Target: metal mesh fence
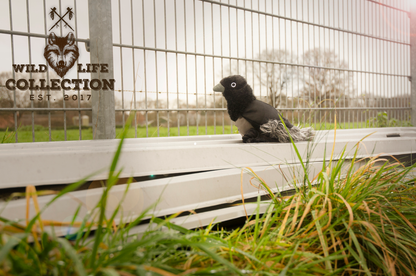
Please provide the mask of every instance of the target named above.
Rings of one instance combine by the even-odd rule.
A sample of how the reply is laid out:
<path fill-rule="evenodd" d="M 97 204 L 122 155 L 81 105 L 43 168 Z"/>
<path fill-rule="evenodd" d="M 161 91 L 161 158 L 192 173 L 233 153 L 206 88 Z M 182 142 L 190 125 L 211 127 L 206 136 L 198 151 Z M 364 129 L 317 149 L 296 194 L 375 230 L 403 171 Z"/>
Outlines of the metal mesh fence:
<path fill-rule="evenodd" d="M 0 8 L 2 12 L 2 18 L 0 28 L 2 65 L 0 76 L 0 126 L 2 139 L 9 136 L 5 130 L 11 130 L 15 142 L 24 141 L 55 140 L 68 140 L 68 128 L 76 130 L 76 139 L 82 139 L 82 116 L 91 117 L 91 105 L 86 101 L 88 92 L 77 89 L 66 90 L 62 89 L 34 89 L 31 85 L 25 88 L 25 83 L 29 83 L 33 79 L 37 86 L 42 78 L 48 86 L 52 79 L 60 78 L 50 67 L 41 74 L 39 64 L 46 65 L 43 47 L 48 44 L 48 38 L 49 28 L 54 25 L 49 20 L 51 7 L 55 8 L 59 14 L 64 14 L 67 6 L 71 6 L 76 15 L 79 8 L 85 8 L 81 1 L 56 1 L 52 2 L 44 0 L 34 1 L 9 1 L 2 0 Z M 78 17 L 74 17 L 71 23 L 77 46 L 80 50 L 83 60 L 89 60 L 84 44 L 88 42 L 88 38 L 84 32 L 78 32 Z M 65 33 L 64 24 L 57 24 L 52 31 L 61 36 Z M 81 78 L 75 69 L 69 77 L 76 78 Z M 20 71 L 15 69 L 15 66 L 22 67 Z M 12 79 L 8 86 L 7 81 Z M 35 135 L 39 135 L 37 140 Z"/>
<path fill-rule="evenodd" d="M 118 19 L 118 35 L 114 44 L 120 69 L 119 90 L 122 94 L 122 107 L 116 110 L 124 114 L 132 110 L 137 110 L 136 124 L 146 127 L 146 136 L 160 135 L 161 129 L 167 129 L 167 135 L 180 135 L 182 125 L 190 135 L 190 130 L 201 134 L 233 132 L 232 125 L 228 117 L 223 99 L 212 93 L 212 87 L 226 75 L 240 74 L 246 77 L 258 98 L 273 105 L 294 123 L 314 125 L 317 129 L 332 127 L 336 114 L 340 128 L 354 128 L 374 126 L 404 126 L 409 124 L 410 116 L 409 15 L 409 3 L 402 1 L 280 1 L 161 1 L 119 1 L 113 8 L 113 16 Z M 127 88 L 125 79 L 134 81 Z M 125 35 L 124 29 L 129 29 L 131 34 Z"/>
<path fill-rule="evenodd" d="M 116 127 L 124 126 L 127 116 L 136 110 L 133 122 L 135 137 L 233 133 L 237 131 L 228 115 L 225 100 L 211 89 L 225 76 L 237 74 L 243 75 L 251 86 L 257 98 L 274 106 L 295 124 L 311 125 L 318 129 L 331 129 L 336 121 L 339 128 L 353 128 L 410 125 L 411 106 L 410 57 L 410 1 L 328 0 L 252 0 L 224 0 L 220 1 L 202 0 L 115 0 L 110 3 L 112 26 L 113 50 L 115 89 L 114 87 Z M 28 1 L 19 4 L 26 7 L 27 28 L 16 31 L 13 10 L 18 8 L 14 1 L 2 1 L 3 6 L 9 9 L 9 26 L 0 27 L 0 35 L 10 43 L 11 63 L 32 63 L 31 44 L 34 39 L 47 43 L 49 25 L 46 19 L 52 6 L 60 9 L 60 15 L 68 6 L 75 10 L 74 33 L 81 54 L 76 65 L 89 63 L 90 54 L 83 47 L 88 41 L 88 15 L 79 7 L 83 1 L 62 1 L 52 2 L 40 1 L 43 13 L 32 14 Z M 82 89 L 60 92 L 63 98 L 67 94 L 78 96 L 76 101 L 62 101 L 62 106 L 57 107 L 49 101 L 32 101 L 29 106 L 18 106 L 18 94 L 8 104 L 13 106 L 0 105 L 0 114 L 13 114 L 8 122 L 14 130 L 19 128 L 19 115 L 29 111 L 33 142 L 36 134 L 36 118 L 44 116 L 49 139 L 53 141 L 53 117 L 62 116 L 64 139 L 68 139 L 68 126 L 74 124 L 77 131 L 76 139 L 85 139 L 82 116 L 93 117 L 91 104 L 79 98 L 89 92 Z M 27 39 L 28 61 L 16 62 L 16 39 Z M 30 31 L 32 17 L 44 18 L 44 31 L 34 32 Z M 74 69 L 73 78 L 89 78 Z M 94 123 L 90 121 L 84 128 L 94 127 Z M 61 36 L 66 34 L 61 24 Z M 89 10 L 90 17 L 94 15 L 94 11 Z M 14 139 L 18 142 L 18 131 Z M 84 35 L 78 35 L 82 28 Z M 27 92 L 36 95 L 36 91 Z"/>

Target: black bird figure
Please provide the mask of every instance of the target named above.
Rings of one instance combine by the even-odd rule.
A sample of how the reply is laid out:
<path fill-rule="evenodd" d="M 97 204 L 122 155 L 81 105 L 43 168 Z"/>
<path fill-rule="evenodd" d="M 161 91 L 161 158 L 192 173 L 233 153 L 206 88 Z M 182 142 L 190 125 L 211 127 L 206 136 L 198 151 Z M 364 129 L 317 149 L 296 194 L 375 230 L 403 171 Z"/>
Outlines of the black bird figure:
<path fill-rule="evenodd" d="M 294 142 L 301 141 L 308 141 L 313 139 L 315 133 L 312 128 L 305 128 L 301 129 L 293 125 L 285 118 L 272 106 L 264 102 L 257 100 L 253 93 L 252 88 L 247 83 L 244 77 L 237 75 L 232 75 L 221 80 L 213 89 L 216 92 L 221 92 L 227 102 L 227 109 L 232 121 L 234 121 L 242 137 L 244 143 L 267 142 L 290 142 L 289 133 Z M 286 126 L 288 132 L 283 125 L 282 120 Z"/>

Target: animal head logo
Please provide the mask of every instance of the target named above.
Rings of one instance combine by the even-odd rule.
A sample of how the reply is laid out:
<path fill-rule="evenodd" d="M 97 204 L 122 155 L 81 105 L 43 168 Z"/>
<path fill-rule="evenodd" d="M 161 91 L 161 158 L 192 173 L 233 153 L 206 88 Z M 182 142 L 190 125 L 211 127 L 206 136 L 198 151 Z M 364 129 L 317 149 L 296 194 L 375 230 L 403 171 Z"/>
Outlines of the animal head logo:
<path fill-rule="evenodd" d="M 55 71 L 61 78 L 72 68 L 79 56 L 79 52 L 78 48 L 75 43 L 75 38 L 72 32 L 68 33 L 66 37 L 58 37 L 52 32 L 49 36 L 47 45 L 44 50 L 44 56 L 48 63 Z"/>

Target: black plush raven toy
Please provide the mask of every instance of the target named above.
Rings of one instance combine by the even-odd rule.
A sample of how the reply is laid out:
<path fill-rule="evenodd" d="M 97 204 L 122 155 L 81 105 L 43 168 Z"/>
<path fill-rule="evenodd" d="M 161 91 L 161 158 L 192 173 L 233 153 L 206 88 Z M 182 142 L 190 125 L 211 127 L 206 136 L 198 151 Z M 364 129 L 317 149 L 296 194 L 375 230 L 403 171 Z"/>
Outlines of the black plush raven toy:
<path fill-rule="evenodd" d="M 245 143 L 262 142 L 290 142 L 289 133 L 294 141 L 305 141 L 313 139 L 315 131 L 311 128 L 305 128 L 301 129 L 293 125 L 285 118 L 283 118 L 275 108 L 264 102 L 257 100 L 253 93 L 251 88 L 243 77 L 239 75 L 234 75 L 222 79 L 213 89 L 215 92 L 221 92 L 227 102 L 227 109 L 232 121 L 234 121 Z M 288 131 L 284 128 L 281 119 L 287 127 Z"/>

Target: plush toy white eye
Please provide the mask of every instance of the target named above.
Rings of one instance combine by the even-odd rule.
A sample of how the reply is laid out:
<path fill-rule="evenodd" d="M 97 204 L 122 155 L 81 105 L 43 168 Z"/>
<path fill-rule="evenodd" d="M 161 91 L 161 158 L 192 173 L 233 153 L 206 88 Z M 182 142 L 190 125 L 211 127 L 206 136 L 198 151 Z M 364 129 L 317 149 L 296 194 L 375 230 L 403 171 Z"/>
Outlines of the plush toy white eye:
<path fill-rule="evenodd" d="M 232 88 L 235 88 L 236 87 L 236 83 L 234 82 L 232 82 L 231 85 Z"/>

